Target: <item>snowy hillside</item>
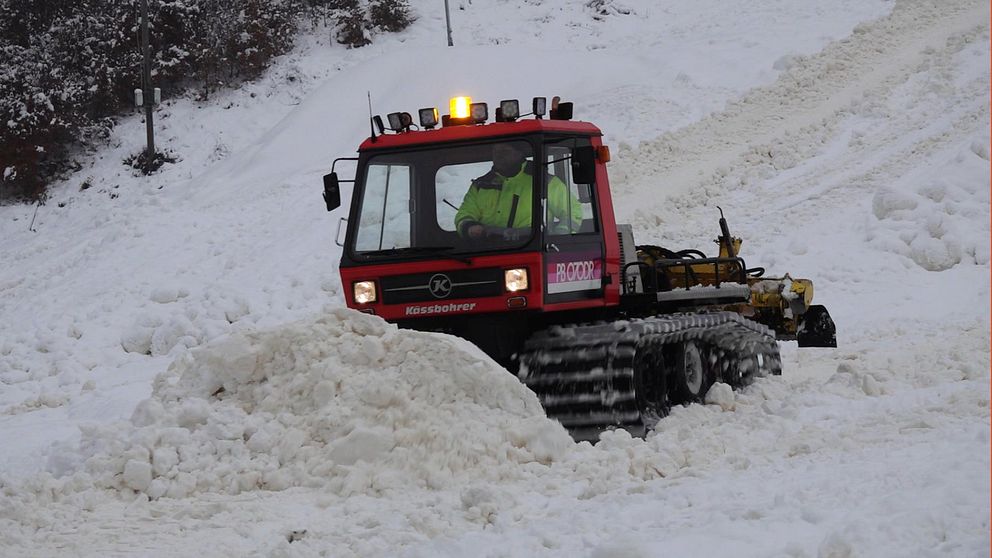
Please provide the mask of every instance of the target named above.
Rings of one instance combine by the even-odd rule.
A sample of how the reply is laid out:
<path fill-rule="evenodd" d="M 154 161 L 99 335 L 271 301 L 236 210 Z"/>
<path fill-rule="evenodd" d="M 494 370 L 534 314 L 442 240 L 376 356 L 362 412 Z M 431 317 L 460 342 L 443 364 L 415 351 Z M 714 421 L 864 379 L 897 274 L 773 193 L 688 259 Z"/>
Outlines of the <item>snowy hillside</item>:
<path fill-rule="evenodd" d="M 455 48 L 445 48 L 444 12 L 437 1 L 417 0 L 415 25 L 356 51 L 328 44 L 326 30 L 315 30 L 263 77 L 205 107 L 189 99 L 172 99 L 157 113 L 157 142 L 181 159 L 153 177 L 133 176 L 121 161 L 142 147 L 145 127 L 136 117 L 121 123 L 114 144 L 92 158 L 41 207 L 0 207 L 0 536 L 0 555 L 283 556 L 817 556 L 987 556 L 989 552 L 990 66 L 988 1 L 911 2 L 834 0 L 815 3 L 623 0 L 451 0 Z M 334 236 L 342 210 L 327 214 L 320 199 L 320 178 L 335 157 L 350 155 L 367 134 L 367 91 L 378 113 L 445 105 L 447 97 L 465 93 L 484 101 L 558 95 L 575 102 L 576 118 L 597 123 L 613 151 L 611 183 L 620 222 L 633 223 L 637 240 L 679 248 L 712 246 L 721 205 L 749 263 L 811 279 L 838 324 L 838 349 L 813 349 L 782 343 L 785 372 L 713 404 L 676 408 L 645 441 L 610 432 L 596 445 L 573 443 L 560 426 L 544 417 L 535 395 L 469 344 L 448 336 L 408 332 L 343 308 Z"/>

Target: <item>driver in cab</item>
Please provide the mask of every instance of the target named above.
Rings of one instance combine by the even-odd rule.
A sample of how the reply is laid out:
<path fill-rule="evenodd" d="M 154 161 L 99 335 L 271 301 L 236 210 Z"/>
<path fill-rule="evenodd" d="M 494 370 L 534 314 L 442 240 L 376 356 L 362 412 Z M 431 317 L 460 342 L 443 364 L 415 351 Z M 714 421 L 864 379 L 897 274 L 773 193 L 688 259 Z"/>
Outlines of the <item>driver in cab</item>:
<path fill-rule="evenodd" d="M 486 174 L 473 180 L 455 216 L 455 226 L 460 236 L 474 239 L 495 236 L 510 240 L 517 240 L 530 234 L 533 200 L 534 164 L 526 160 L 526 154 L 520 146 L 509 143 L 500 143 L 493 147 L 493 168 Z M 548 176 L 548 202 L 549 220 L 557 223 L 555 232 L 577 232 L 582 222 L 582 209 L 580 203 L 572 196 L 564 182 L 555 176 Z"/>

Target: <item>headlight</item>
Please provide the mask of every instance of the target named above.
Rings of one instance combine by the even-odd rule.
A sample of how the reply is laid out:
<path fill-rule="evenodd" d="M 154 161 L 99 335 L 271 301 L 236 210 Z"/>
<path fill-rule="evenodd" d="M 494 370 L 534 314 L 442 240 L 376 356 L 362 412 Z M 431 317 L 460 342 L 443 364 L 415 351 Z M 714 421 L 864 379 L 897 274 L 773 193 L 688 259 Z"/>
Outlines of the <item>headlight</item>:
<path fill-rule="evenodd" d="M 353 297 L 355 302 L 359 304 L 365 304 L 375 302 L 377 298 L 375 284 L 373 281 L 363 281 L 354 283 L 353 288 Z"/>
<path fill-rule="evenodd" d="M 526 290 L 528 287 L 528 279 L 527 270 L 524 268 L 519 268 L 517 269 L 513 269 L 505 270 L 505 287 L 508 292 L 516 292 Z"/>

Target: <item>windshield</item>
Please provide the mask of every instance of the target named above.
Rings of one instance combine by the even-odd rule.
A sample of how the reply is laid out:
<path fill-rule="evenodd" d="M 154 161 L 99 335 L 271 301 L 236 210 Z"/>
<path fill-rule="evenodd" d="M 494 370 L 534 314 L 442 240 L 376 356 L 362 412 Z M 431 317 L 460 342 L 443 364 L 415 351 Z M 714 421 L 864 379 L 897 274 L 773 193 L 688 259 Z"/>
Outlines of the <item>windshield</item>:
<path fill-rule="evenodd" d="M 535 177 L 533 148 L 528 141 L 517 140 L 376 155 L 369 158 L 361 182 L 360 204 L 352 242 L 353 253 L 369 257 L 401 254 L 486 252 L 521 247 L 533 236 L 534 193 Z"/>

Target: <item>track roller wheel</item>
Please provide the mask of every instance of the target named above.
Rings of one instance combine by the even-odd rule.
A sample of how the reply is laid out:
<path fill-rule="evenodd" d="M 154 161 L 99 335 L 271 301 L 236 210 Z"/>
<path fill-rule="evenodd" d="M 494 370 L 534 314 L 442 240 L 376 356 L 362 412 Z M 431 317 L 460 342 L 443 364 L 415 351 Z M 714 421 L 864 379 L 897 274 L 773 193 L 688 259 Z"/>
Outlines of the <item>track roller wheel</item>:
<path fill-rule="evenodd" d="M 779 354 L 777 346 L 772 346 L 762 356 L 762 370 L 767 374 L 779 376 L 782 375 L 782 365 L 781 358 Z"/>
<path fill-rule="evenodd" d="M 660 345 L 649 341 L 638 343 L 633 360 L 633 380 L 636 396 L 636 403 L 642 423 L 646 429 L 650 430 L 654 428 L 658 421 L 667 416 L 670 408 L 663 355 Z"/>
<path fill-rule="evenodd" d="M 675 351 L 671 373 L 671 393 L 672 402 L 676 404 L 682 404 L 702 401 L 712 382 L 712 375 L 709 370 L 708 351 L 697 341 L 689 340 L 678 344 L 674 347 Z"/>

